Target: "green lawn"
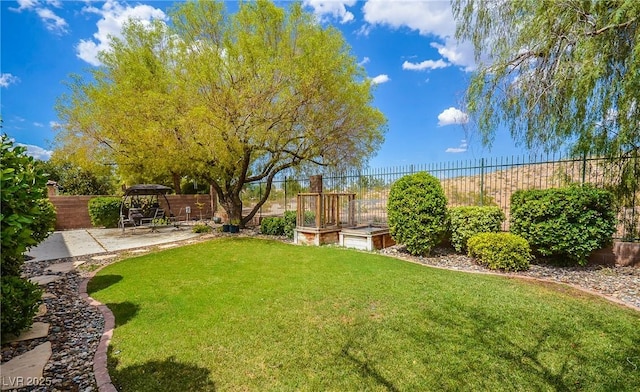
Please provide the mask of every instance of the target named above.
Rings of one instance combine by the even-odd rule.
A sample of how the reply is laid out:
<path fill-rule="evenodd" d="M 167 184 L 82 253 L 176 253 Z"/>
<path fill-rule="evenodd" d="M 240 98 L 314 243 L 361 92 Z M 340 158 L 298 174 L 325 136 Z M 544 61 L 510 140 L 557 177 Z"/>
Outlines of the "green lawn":
<path fill-rule="evenodd" d="M 129 259 L 104 268 L 89 284 L 90 295 L 109 306 L 116 316 L 116 328 L 109 352 L 110 373 L 119 391 L 295 390 L 334 391 L 374 390 L 506 390 L 534 390 L 636 391 L 640 382 L 640 314 L 560 286 L 535 284 L 501 277 L 470 274 L 434 269 L 390 258 L 333 247 L 304 247 L 257 239 L 220 239 Z"/>

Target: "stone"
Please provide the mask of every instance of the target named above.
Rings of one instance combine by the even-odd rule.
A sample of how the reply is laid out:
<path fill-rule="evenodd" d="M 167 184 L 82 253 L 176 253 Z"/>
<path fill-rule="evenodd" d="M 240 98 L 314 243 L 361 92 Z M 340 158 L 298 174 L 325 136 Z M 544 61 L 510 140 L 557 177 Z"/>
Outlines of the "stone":
<path fill-rule="evenodd" d="M 52 298 L 56 298 L 58 297 L 54 294 L 48 292 L 44 292 L 42 295 L 42 299 Z"/>
<path fill-rule="evenodd" d="M 58 273 L 67 273 L 73 270 L 75 267 L 73 262 L 64 262 L 66 263 L 51 264 L 46 270 L 47 272 Z"/>
<path fill-rule="evenodd" d="M 40 317 L 46 314 L 47 310 L 46 304 L 40 304 L 37 312 L 35 316 L 36 317 Z"/>
<path fill-rule="evenodd" d="M 46 285 L 52 282 L 54 282 L 62 278 L 61 276 L 57 275 L 42 275 L 40 276 L 36 276 L 29 279 L 32 282 L 42 286 Z"/>
<path fill-rule="evenodd" d="M 77 260 L 79 261 L 74 261 L 73 263 L 74 267 L 77 267 L 87 262 L 86 260 Z"/>
<path fill-rule="evenodd" d="M 45 366 L 52 354 L 51 342 L 46 342 L 27 352 L 21 355 L 16 357 L 0 366 L 1 381 L 1 390 L 9 390 L 28 386 L 26 382 L 35 382 L 43 380 L 43 370 Z"/>
<path fill-rule="evenodd" d="M 111 259 L 116 257 L 118 256 L 114 254 L 111 254 L 107 255 L 101 255 L 92 257 L 92 260 L 96 260 L 99 261 Z"/>
<path fill-rule="evenodd" d="M 164 244 L 166 245 L 162 245 L 158 246 L 158 248 L 163 249 L 165 249 L 175 247 L 178 245 L 176 244 Z"/>
<path fill-rule="evenodd" d="M 145 249 L 140 249 L 132 250 L 131 253 L 144 253 L 149 252 L 149 249 L 143 248 Z"/>
<path fill-rule="evenodd" d="M 30 329 L 20 334 L 19 336 L 9 340 L 9 342 L 13 342 L 29 340 L 44 337 L 46 337 L 48 334 L 50 323 L 34 322 Z"/>

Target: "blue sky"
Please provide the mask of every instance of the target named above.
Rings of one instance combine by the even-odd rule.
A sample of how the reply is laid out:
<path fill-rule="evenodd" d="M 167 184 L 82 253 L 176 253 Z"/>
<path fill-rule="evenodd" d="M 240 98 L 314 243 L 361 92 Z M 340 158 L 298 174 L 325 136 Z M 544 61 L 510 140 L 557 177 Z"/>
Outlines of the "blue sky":
<path fill-rule="evenodd" d="M 388 118 L 388 129 L 385 142 L 368 166 L 379 167 L 453 161 L 518 154 L 524 151 L 516 146 L 504 130 L 498 130 L 492 149 L 483 147 L 462 104 L 465 89 L 475 66 L 470 45 L 456 42 L 453 37 L 455 26 L 448 1 L 336 0 L 304 0 L 305 8 L 316 15 L 321 24 L 338 27 L 352 48 L 353 53 L 375 84 L 374 103 Z M 108 35 L 118 35 L 123 22 L 131 17 L 147 20 L 152 18 L 167 19 L 167 10 L 175 3 L 171 1 L 118 1 L 3 0 L 0 5 L 1 19 L 0 95 L 3 130 L 18 143 L 26 145 L 30 154 L 42 159 L 48 158 L 59 122 L 54 107 L 57 99 L 66 89 L 63 83 L 73 73 L 81 73 L 100 64 L 95 56 L 99 50 L 109 50 Z M 227 9 L 237 9 L 237 2 L 227 2 Z"/>

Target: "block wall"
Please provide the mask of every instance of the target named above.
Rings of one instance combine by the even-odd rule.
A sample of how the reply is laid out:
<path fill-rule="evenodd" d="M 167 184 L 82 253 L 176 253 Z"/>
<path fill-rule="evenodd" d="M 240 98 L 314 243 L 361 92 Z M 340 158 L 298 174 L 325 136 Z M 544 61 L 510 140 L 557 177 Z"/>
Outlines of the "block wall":
<path fill-rule="evenodd" d="M 56 230 L 67 230 L 74 229 L 91 228 L 92 226 L 88 211 L 88 206 L 89 200 L 98 196 L 50 196 L 49 198 L 56 209 Z M 209 195 L 166 195 L 171 207 L 171 211 L 177 218 L 186 219 L 186 207 L 190 207 L 191 210 L 190 219 L 199 219 L 201 215 L 203 219 L 209 219 L 216 213 L 217 206 L 215 197 L 213 205 Z M 168 211 L 164 198 L 160 197 L 160 203 L 165 210 Z M 199 202 L 202 208 L 197 207 Z"/>

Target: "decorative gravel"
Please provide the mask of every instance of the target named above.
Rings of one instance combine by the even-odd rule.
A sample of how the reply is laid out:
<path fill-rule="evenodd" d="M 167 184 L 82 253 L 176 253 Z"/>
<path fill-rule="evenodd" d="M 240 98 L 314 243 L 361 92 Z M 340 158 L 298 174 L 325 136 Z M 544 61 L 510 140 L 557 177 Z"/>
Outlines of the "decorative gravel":
<path fill-rule="evenodd" d="M 21 388 L 16 391 L 77 391 L 84 392 L 97 391 L 93 369 L 93 358 L 103 331 L 103 318 L 101 313 L 79 296 L 78 287 L 84 278 L 83 273 L 72 271 L 65 274 L 59 273 L 63 278 L 44 286 L 45 292 L 53 294 L 53 296 L 46 296 L 43 301 L 47 308 L 47 312 L 33 320 L 51 324 L 48 337 L 33 340 L 3 344 L 2 349 L 2 359 L 3 363 L 30 350 L 36 346 L 49 340 L 52 345 L 52 355 L 43 372 L 44 382 L 41 386 Z M 25 277 L 30 277 L 54 273 L 44 271 L 50 265 L 85 258 L 65 258 L 51 261 L 25 263 L 23 269 Z"/>
<path fill-rule="evenodd" d="M 66 274 L 58 273 L 64 278 L 46 285 L 46 291 L 55 295 L 43 300 L 47 307 L 47 313 L 33 320 L 51 323 L 49 337 L 27 341 L 4 344 L 1 350 L 3 363 L 49 340 L 52 344 L 52 356 L 45 367 L 43 376 L 49 385 L 21 389 L 17 391 L 73 391 L 86 392 L 97 391 L 93 369 L 93 358 L 103 331 L 104 320 L 100 312 L 80 297 L 78 290 L 80 283 L 96 269 L 120 259 L 120 254 L 112 258 L 93 259 L 89 256 L 67 258 L 49 261 L 24 263 L 24 275 L 30 277 L 44 274 L 47 267 L 52 264 L 73 261 L 87 261 L 80 268 Z M 508 276 L 519 276 L 544 279 L 574 285 L 603 294 L 640 309 L 640 268 L 596 266 L 578 267 L 557 267 L 534 263 L 528 271 L 515 273 L 505 273 L 490 270 L 475 263 L 473 259 L 444 248 L 436 248 L 430 257 L 421 257 L 411 256 L 403 246 L 394 246 L 379 251 L 379 253 L 426 265 L 453 270 L 484 273 L 496 273 Z M 192 243 L 224 235 L 216 233 L 185 242 Z M 246 230 L 239 236 L 253 236 L 267 238 L 275 238 L 262 236 L 253 231 Z M 291 241 L 283 238 L 278 238 L 287 242 Z"/>

